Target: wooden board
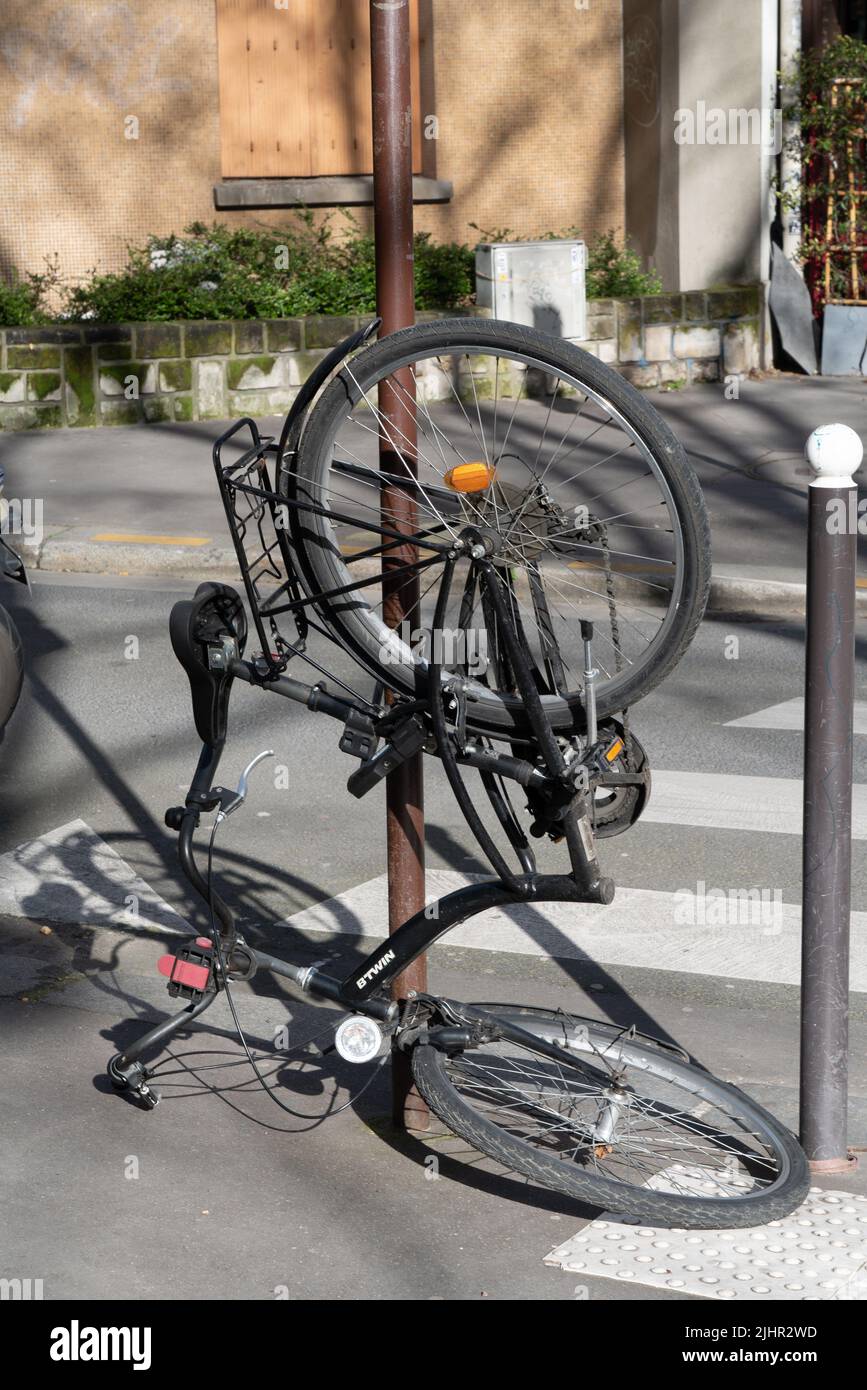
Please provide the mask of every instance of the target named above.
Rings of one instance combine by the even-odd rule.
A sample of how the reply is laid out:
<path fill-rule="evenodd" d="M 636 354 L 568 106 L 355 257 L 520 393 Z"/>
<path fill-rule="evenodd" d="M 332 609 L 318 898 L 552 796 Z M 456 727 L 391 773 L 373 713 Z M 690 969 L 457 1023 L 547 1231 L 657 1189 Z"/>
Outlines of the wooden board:
<path fill-rule="evenodd" d="M 303 177 L 372 173 L 369 0 L 288 0 L 287 8 L 277 8 L 272 0 L 216 0 L 220 97 L 221 165 L 223 177 Z M 420 49 L 418 0 L 411 0 L 411 74 L 413 101 L 413 172 L 422 172 L 422 137 L 419 95 Z"/>

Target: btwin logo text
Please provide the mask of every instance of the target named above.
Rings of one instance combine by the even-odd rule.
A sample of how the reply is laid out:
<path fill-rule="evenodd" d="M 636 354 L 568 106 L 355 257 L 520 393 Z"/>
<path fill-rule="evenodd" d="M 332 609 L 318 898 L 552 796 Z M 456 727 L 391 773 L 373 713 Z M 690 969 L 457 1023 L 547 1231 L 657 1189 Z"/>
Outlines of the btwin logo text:
<path fill-rule="evenodd" d="M 362 976 L 356 981 L 356 985 L 359 990 L 363 989 L 371 978 L 375 978 L 389 962 L 395 959 L 395 954 L 393 950 L 389 950 Z"/>

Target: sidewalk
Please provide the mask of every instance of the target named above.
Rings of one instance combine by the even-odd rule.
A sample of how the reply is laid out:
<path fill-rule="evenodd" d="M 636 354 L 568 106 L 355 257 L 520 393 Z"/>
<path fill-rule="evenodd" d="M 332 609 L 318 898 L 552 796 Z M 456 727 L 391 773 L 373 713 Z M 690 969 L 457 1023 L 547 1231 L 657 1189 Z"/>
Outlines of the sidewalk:
<path fill-rule="evenodd" d="M 683 1298 L 679 1291 L 630 1280 L 609 1260 L 610 1278 L 544 1264 L 551 1252 L 589 1230 L 601 1214 L 515 1179 L 435 1128 L 422 1139 L 408 1139 L 390 1128 L 388 1074 L 382 1070 L 355 1105 L 322 1123 L 306 1123 L 283 1114 L 251 1087 L 217 1098 L 205 1085 L 238 1086 L 248 1078 L 245 1068 L 205 1072 L 204 1065 L 241 1056 L 223 1001 L 172 1049 L 199 1077 L 177 1069 L 161 1081 L 161 1106 L 147 1114 L 112 1092 L 104 1076 L 105 1060 L 152 1019 L 174 1008 L 154 967 L 162 933 L 59 927 L 48 941 L 20 920 L 4 922 L 4 977 L 15 976 L 15 994 L 0 1004 L 0 1025 L 5 1031 L 3 1171 L 27 1176 L 9 1185 L 4 1201 L 4 1267 L 44 1279 L 45 1298 L 273 1299 L 280 1288 L 292 1299 L 410 1300 Z M 533 1001 L 638 1025 L 693 1051 L 703 1063 L 742 1086 L 792 1127 L 797 1123 L 797 1003 L 786 991 L 764 990 L 761 1007 L 746 988 L 722 1002 L 701 979 L 654 972 L 642 982 L 613 984 L 602 967 L 582 979 L 573 961 L 544 961 L 442 945 L 431 952 L 431 987 L 457 998 Z M 288 1022 L 290 1046 L 327 1028 L 333 1012 L 298 1002 L 267 975 L 238 990 L 235 1002 L 252 1046 L 269 1051 L 276 1028 Z M 333 1099 L 334 1056 L 312 1055 L 285 1079 L 282 1100 L 311 1117 L 340 1105 L 367 1080 L 368 1071 L 336 1063 L 340 1086 Z M 863 1134 L 867 1117 L 867 1022 L 852 1025 L 852 1134 Z M 300 960 L 334 955 L 335 943 L 291 931 L 282 952 Z M 867 1189 L 867 1165 L 853 1176 L 824 1179 L 817 1187 L 843 1195 L 844 1213 Z M 691 1268 L 705 1260 L 712 1284 L 721 1252 L 694 1247 Z M 335 949 L 349 967 L 366 943 L 343 941 Z"/>
<path fill-rule="evenodd" d="M 214 422 L 10 434 L 2 439 L 2 460 L 7 470 L 7 496 L 43 498 L 45 537 L 41 544 L 21 547 L 29 566 L 43 570 L 144 575 L 170 575 L 180 578 L 235 577 L 236 567 L 212 470 L 209 446 L 226 425 Z M 867 386 L 860 380 L 787 377 L 741 382 L 739 400 L 727 401 L 722 386 L 701 386 L 650 397 L 683 442 L 702 483 L 711 521 L 714 550 L 712 609 L 756 616 L 783 616 L 803 612 L 805 499 L 809 473 L 802 452 L 808 434 L 819 424 L 839 421 L 867 433 Z M 858 601 L 867 612 L 867 560 Z M 279 419 L 261 420 L 262 432 L 279 433 Z"/>

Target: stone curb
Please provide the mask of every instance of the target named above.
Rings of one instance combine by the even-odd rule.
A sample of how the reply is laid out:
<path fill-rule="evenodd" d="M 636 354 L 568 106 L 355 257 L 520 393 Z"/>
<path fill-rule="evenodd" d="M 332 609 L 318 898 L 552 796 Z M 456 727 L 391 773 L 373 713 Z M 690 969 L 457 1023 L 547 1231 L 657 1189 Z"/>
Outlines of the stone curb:
<path fill-rule="evenodd" d="M 65 541 L 45 540 L 39 547 L 18 546 L 28 568 L 40 572 L 59 572 L 127 576 L 167 577 L 192 581 L 208 579 L 238 580 L 237 560 L 233 549 L 223 546 L 192 547 L 182 546 L 175 547 Z M 803 617 L 805 612 L 805 584 L 713 575 L 707 613 L 715 617 L 788 618 Z M 856 597 L 856 611 L 859 616 L 867 616 L 867 590 L 859 590 Z"/>
<path fill-rule="evenodd" d="M 804 618 L 806 610 L 806 584 L 713 575 L 707 613 L 713 617 Z M 856 616 L 867 616 L 867 590 L 856 590 Z"/>

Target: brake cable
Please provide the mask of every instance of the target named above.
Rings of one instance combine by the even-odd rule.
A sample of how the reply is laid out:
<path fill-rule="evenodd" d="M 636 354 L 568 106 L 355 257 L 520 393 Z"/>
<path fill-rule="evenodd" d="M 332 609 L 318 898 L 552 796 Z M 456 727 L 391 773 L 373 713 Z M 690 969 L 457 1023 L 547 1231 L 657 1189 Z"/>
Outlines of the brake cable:
<path fill-rule="evenodd" d="M 210 933 L 220 976 L 237 1035 L 246 1055 L 247 1060 L 262 1088 L 275 1105 L 294 1118 L 305 1120 L 316 1119 L 320 1122 L 339 1115 L 352 1106 L 369 1087 L 388 1058 L 389 1052 L 385 1051 L 373 1068 L 370 1075 L 358 1092 L 350 1097 L 338 1108 L 322 1116 L 316 1117 L 297 1111 L 278 1098 L 262 1073 L 250 1048 L 237 1013 L 215 916 L 213 889 L 213 849 L 217 830 L 225 817 L 224 813 L 215 818 L 209 837 L 206 875 L 207 897 L 210 916 Z"/>

